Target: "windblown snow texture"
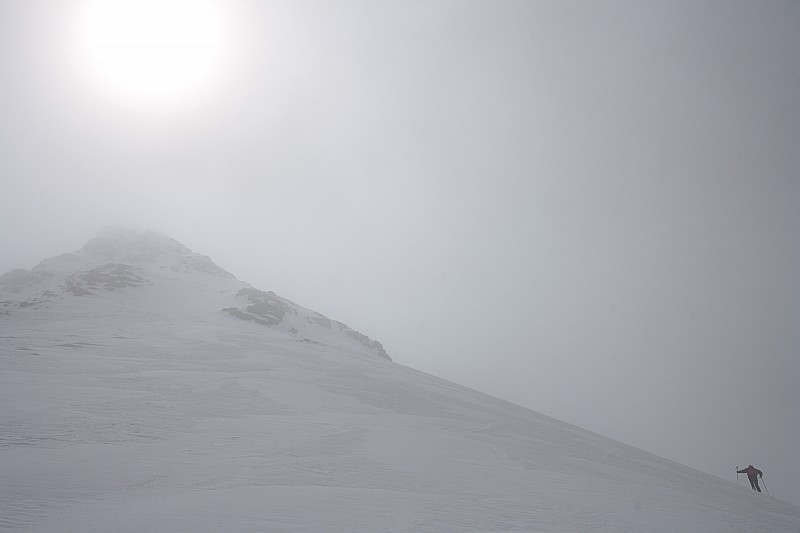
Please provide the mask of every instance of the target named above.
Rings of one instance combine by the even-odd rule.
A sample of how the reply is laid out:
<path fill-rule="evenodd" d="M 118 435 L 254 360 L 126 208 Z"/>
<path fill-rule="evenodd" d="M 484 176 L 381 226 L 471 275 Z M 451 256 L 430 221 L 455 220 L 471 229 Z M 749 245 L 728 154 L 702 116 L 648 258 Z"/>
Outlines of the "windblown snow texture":
<path fill-rule="evenodd" d="M 239 281 L 208 259 L 162 235 L 114 229 L 103 232 L 78 252 L 46 260 L 30 271 L 14 270 L 0 279 L 0 529 L 31 531 L 656 531 L 800 531 L 800 509 L 731 482 L 718 479 L 533 412 L 391 362 L 380 344 L 340 323 Z"/>

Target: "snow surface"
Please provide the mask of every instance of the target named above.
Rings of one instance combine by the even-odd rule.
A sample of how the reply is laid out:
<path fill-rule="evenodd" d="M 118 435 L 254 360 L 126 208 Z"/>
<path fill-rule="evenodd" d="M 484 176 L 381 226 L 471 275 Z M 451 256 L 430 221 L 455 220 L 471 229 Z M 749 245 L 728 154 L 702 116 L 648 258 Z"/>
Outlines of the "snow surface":
<path fill-rule="evenodd" d="M 47 260 L 31 271 L 16 271 L 0 279 L 0 528 L 33 531 L 609 531 L 800 532 L 800 508 L 500 400 L 391 362 L 370 338 L 272 294 L 261 308 L 240 291 L 251 288 L 203 257 L 162 236 L 131 234 L 115 229 L 79 252 Z M 276 308 L 285 312 L 278 324 L 254 318 L 274 317 Z M 231 308 L 254 316 L 242 319 Z"/>

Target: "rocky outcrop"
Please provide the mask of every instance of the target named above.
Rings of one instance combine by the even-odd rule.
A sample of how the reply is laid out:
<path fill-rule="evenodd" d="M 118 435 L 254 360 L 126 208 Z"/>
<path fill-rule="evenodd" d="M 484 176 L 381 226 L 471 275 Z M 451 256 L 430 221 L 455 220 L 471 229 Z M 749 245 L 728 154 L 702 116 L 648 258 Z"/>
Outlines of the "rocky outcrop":
<path fill-rule="evenodd" d="M 277 295 L 271 291 L 263 291 L 250 287 L 239 291 L 235 297 L 243 304 L 237 307 L 227 307 L 222 311 L 234 317 L 267 326 L 279 327 L 299 337 L 304 341 L 324 343 L 339 339 L 368 350 L 378 357 L 391 360 L 381 343 L 372 339 L 341 322 L 332 320 L 321 314 L 301 307 Z"/>
<path fill-rule="evenodd" d="M 111 263 L 86 271 L 67 276 L 64 283 L 65 289 L 75 295 L 82 295 L 91 294 L 91 290 L 112 290 L 138 286 L 148 281 L 135 272 L 141 270 L 128 265 Z"/>
<path fill-rule="evenodd" d="M 266 292 L 253 288 L 247 288 L 240 290 L 237 294 L 237 298 L 245 300 L 248 304 L 243 308 L 230 307 L 222 310 L 238 318 L 249 320 L 265 325 L 278 325 L 282 323 L 287 314 L 293 310 L 288 301 L 281 298 L 271 291 Z"/>

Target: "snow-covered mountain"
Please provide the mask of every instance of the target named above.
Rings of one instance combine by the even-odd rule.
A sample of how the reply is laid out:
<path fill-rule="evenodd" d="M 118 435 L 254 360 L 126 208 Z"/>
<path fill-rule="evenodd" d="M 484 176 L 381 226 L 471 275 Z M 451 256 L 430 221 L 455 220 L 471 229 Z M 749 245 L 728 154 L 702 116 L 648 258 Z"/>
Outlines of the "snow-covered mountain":
<path fill-rule="evenodd" d="M 59 309 L 69 312 L 77 306 L 87 305 L 91 308 L 108 305 L 132 306 L 155 313 L 201 316 L 215 312 L 222 312 L 232 317 L 283 330 L 305 342 L 318 342 L 346 349 L 369 352 L 378 357 L 390 359 L 380 343 L 345 325 L 269 292 L 264 292 L 238 280 L 207 257 L 193 252 L 174 239 L 151 231 L 139 231 L 118 227 L 111 227 L 102 231 L 79 251 L 44 260 L 30 271 L 17 269 L 0 277 L 0 313 L 10 314 L 22 308 Z M 77 302 L 76 297 L 85 298 L 88 302 Z"/>
<path fill-rule="evenodd" d="M 33 531 L 683 531 L 800 531 L 800 508 L 497 399 L 393 363 L 378 342 L 338 322 L 242 282 L 209 260 L 164 235 L 113 228 L 102 233 L 77 252 L 48 259 L 29 271 L 17 270 L 0 277 L 0 528 Z"/>

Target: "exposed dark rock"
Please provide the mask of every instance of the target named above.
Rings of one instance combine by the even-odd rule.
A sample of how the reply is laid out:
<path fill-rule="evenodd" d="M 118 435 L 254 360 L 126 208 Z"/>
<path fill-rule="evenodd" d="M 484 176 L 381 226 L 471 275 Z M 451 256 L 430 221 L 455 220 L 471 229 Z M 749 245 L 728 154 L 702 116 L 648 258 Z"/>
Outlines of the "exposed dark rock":
<path fill-rule="evenodd" d="M 67 288 L 66 290 L 73 295 L 78 296 L 93 295 L 92 292 L 81 287 L 76 285 L 74 285 Z"/>
<path fill-rule="evenodd" d="M 246 311 L 263 319 L 268 321 L 272 324 L 280 324 L 288 313 L 292 310 L 287 301 L 279 297 L 272 291 L 265 292 L 254 288 L 244 288 L 237 293 L 237 297 L 245 298 L 250 304 L 246 307 Z"/>
<path fill-rule="evenodd" d="M 335 322 L 346 335 L 356 340 L 377 353 L 380 357 L 391 360 L 388 354 L 385 350 L 380 342 L 376 341 L 340 322 Z"/>
<path fill-rule="evenodd" d="M 370 350 L 380 357 L 391 360 L 380 342 L 376 341 L 340 322 L 334 321 L 319 313 L 307 310 L 303 310 L 288 300 L 281 298 L 271 291 L 263 291 L 249 287 L 239 290 L 236 297 L 244 300 L 249 304 L 244 307 L 228 307 L 222 311 L 241 319 L 255 322 L 263 325 L 276 326 L 283 324 L 288 314 L 304 316 L 309 313 L 303 320 L 308 323 L 310 329 L 286 325 L 288 331 L 295 335 L 306 334 L 314 336 L 313 331 L 318 327 L 331 331 L 337 331 L 342 335 L 356 341 Z M 300 341 L 311 342 L 318 342 L 305 337 Z"/>
<path fill-rule="evenodd" d="M 128 265 L 110 263 L 90 270 L 86 272 L 76 273 L 66 278 L 65 283 L 65 289 L 75 295 L 82 295 L 91 294 L 90 289 L 100 289 L 111 290 L 130 287 L 136 287 L 147 281 L 144 278 L 135 273 L 137 269 Z"/>
<path fill-rule="evenodd" d="M 241 319 L 255 322 L 264 325 L 278 325 L 280 322 L 273 320 L 263 318 L 234 307 L 230 307 L 228 308 L 224 308 L 222 312 L 226 312 L 237 318 Z"/>

